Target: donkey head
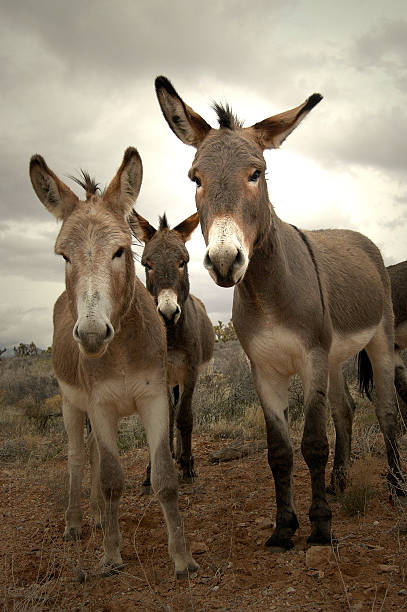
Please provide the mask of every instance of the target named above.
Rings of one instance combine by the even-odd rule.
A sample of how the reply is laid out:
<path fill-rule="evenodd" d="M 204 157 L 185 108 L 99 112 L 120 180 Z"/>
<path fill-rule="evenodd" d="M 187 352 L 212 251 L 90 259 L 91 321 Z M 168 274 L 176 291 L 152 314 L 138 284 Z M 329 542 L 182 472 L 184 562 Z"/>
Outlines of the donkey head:
<path fill-rule="evenodd" d="M 196 183 L 196 204 L 203 234 L 207 247 L 204 264 L 217 284 L 226 287 L 235 285 L 243 279 L 254 249 L 260 244 L 272 225 L 272 208 L 268 198 L 265 176 L 266 165 L 263 154 L 264 149 L 277 148 L 322 98 L 321 94 L 314 94 L 298 107 L 266 119 L 247 128 L 243 128 L 228 106 L 224 107 L 216 104 L 214 108 L 218 116 L 219 129 L 214 129 L 180 98 L 170 82 L 164 77 L 158 77 L 155 82 L 158 99 L 164 116 L 170 127 L 182 142 L 194 146 L 197 150 L 189 175 L 190 179 Z"/>
<path fill-rule="evenodd" d="M 39 199 L 56 218 L 62 220 L 62 226 L 55 244 L 55 252 L 63 257 L 66 263 L 66 289 L 74 324 L 73 335 L 82 353 L 91 359 L 102 356 L 119 328 L 121 318 L 127 313 L 133 297 L 135 278 L 134 264 L 131 248 L 131 234 L 127 220 L 140 190 L 142 179 L 142 163 L 136 148 L 129 147 L 126 151 L 121 165 L 116 175 L 102 195 L 98 195 L 97 185 L 84 173 L 85 182 L 78 181 L 86 190 L 86 201 L 81 201 L 50 169 L 41 155 L 33 155 L 30 164 L 30 175 L 33 187 Z"/>
<path fill-rule="evenodd" d="M 145 268 L 147 289 L 155 299 L 158 311 L 167 325 L 177 323 L 181 315 L 183 305 L 189 294 L 189 282 L 187 266 L 189 255 L 185 245 L 199 222 L 198 214 L 195 213 L 171 230 L 168 225 L 165 213 L 161 218 L 158 231 L 146 220 L 135 211 L 130 221 L 133 234 L 137 238 L 145 243 L 142 259 L 142 264 Z"/>

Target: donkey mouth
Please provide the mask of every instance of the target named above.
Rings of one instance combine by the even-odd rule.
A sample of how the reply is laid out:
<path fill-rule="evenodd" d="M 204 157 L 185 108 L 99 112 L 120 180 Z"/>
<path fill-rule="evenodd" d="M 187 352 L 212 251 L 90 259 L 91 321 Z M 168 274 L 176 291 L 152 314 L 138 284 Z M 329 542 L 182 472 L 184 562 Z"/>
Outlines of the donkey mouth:
<path fill-rule="evenodd" d="M 98 351 L 92 350 L 87 349 L 82 343 L 78 343 L 79 349 L 83 356 L 84 356 L 88 359 L 98 359 L 104 355 L 107 349 L 108 345 L 109 344 L 103 344 L 99 350 Z"/>

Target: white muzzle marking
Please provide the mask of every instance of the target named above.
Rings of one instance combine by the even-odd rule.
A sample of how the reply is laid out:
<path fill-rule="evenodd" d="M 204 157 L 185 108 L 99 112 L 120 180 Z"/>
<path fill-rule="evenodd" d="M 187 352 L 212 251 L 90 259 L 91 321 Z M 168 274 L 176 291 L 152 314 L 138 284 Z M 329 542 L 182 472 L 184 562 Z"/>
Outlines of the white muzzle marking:
<path fill-rule="evenodd" d="M 177 296 L 174 290 L 170 289 L 164 289 L 158 294 L 157 303 L 157 310 L 166 320 L 175 324 L 179 319 L 181 313 L 181 309 L 178 304 L 177 300 Z"/>
<path fill-rule="evenodd" d="M 242 279 L 246 271 L 249 262 L 248 249 L 244 244 L 242 231 L 232 217 L 219 217 L 214 220 L 208 234 L 208 245 L 204 261 L 204 265 L 208 270 L 211 276 L 216 282 L 218 275 L 225 278 L 229 278 L 236 284 Z"/>

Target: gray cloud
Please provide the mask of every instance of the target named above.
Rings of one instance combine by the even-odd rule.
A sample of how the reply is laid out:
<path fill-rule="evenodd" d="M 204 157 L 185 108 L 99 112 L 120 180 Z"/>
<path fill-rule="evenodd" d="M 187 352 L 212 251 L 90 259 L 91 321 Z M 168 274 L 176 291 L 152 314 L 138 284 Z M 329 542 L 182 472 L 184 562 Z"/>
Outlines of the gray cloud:
<path fill-rule="evenodd" d="M 405 2 L 369 2 L 369 9 L 346 0 L 339 5 L 317 1 L 311 6 L 302 0 L 258 1 L 255 5 L 239 0 L 204 6 L 194 0 L 182 0 L 172 5 L 159 0 L 148 2 L 124 0 L 118 8 L 109 1 L 56 3 L 46 0 L 4 0 L 0 27 L 3 127 L 0 137 L 3 154 L 0 169 L 0 282 L 2 322 L 0 342 L 35 341 L 44 346 L 51 340 L 51 306 L 63 283 L 63 263 L 52 253 L 56 233 L 49 223 L 50 216 L 37 199 L 28 178 L 28 159 L 35 151 L 43 154 L 51 168 L 62 178 L 83 166 L 104 184 L 111 180 L 126 148 L 131 143 L 139 148 L 144 164 L 144 183 L 136 208 L 153 223 L 166 210 L 173 226 L 194 211 L 193 188 L 186 176 L 194 151 L 177 141 L 164 122 L 154 94 L 153 81 L 157 74 L 167 74 L 186 101 L 212 123 L 215 117 L 210 109 L 211 99 L 228 100 L 247 125 L 298 104 L 314 91 L 321 91 L 326 98 L 284 145 L 284 149 L 311 159 L 326 172 L 351 172 L 354 167 L 366 169 L 366 183 L 374 181 L 377 170 L 393 183 L 384 199 L 382 217 L 371 218 L 369 228 L 382 243 L 388 258 L 405 257 L 401 235 L 407 222 L 403 209 L 394 205 L 404 198 L 407 114 L 404 110 L 406 51 Z M 312 195 L 304 200 L 304 208 L 291 206 L 294 223 L 304 227 L 356 227 L 354 220 L 330 192 L 323 207 L 320 184 L 307 185 Z M 203 299 L 213 320 L 230 318 L 232 292 L 216 287 L 202 266 L 203 238 L 194 238 L 190 243 L 192 291 Z M 282 197 L 275 206 L 285 220 L 289 202 Z M 27 287 L 22 295 L 19 291 L 22 279 Z M 312 196 L 319 204 L 313 207 Z"/>

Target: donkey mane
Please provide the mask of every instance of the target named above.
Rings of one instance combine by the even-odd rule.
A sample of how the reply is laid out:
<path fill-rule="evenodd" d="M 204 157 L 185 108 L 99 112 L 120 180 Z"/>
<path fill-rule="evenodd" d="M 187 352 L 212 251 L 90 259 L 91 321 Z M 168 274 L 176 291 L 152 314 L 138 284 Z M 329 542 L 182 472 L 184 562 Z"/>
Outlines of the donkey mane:
<path fill-rule="evenodd" d="M 68 177 L 84 189 L 86 193 L 86 198 L 89 199 L 93 195 L 101 191 L 99 185 L 94 178 L 92 178 L 88 172 L 82 169 L 80 171 L 82 177 L 77 177 L 73 175 L 69 175 Z"/>
<path fill-rule="evenodd" d="M 220 128 L 226 128 L 231 130 L 238 129 L 243 127 L 243 123 L 233 112 L 231 108 L 228 104 L 225 105 L 214 102 L 212 108 L 216 112 Z"/>
<path fill-rule="evenodd" d="M 168 229 L 169 229 L 169 226 L 168 221 L 166 215 L 166 213 L 164 213 L 163 216 L 159 216 L 159 230 Z"/>

